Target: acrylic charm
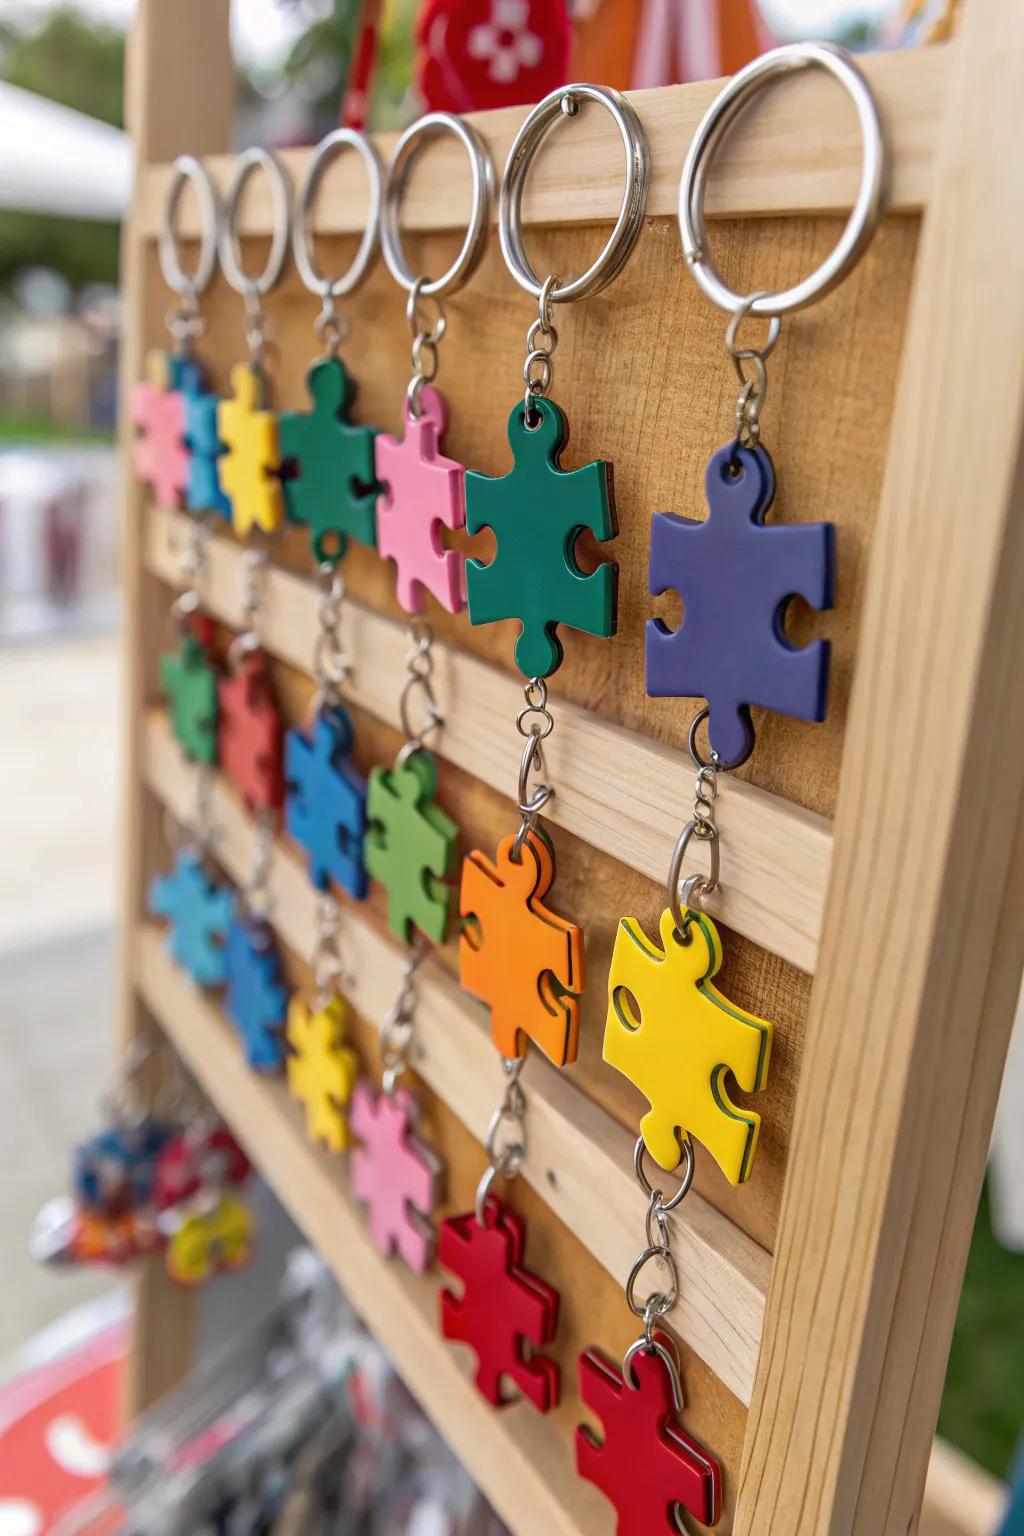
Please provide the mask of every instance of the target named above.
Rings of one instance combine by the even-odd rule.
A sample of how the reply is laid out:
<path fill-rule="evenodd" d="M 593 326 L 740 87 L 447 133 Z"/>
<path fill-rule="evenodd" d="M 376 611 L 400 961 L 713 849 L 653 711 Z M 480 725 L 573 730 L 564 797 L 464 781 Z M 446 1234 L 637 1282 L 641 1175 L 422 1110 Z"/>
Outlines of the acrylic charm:
<path fill-rule="evenodd" d="M 340 997 L 332 997 L 321 1007 L 311 1007 L 300 995 L 294 995 L 289 1006 L 286 1033 L 288 1048 L 287 1077 L 290 1094 L 305 1105 L 307 1134 L 312 1141 L 320 1143 L 335 1152 L 345 1151 L 351 1145 L 347 1108 L 359 1070 L 358 1057 L 345 1040 L 346 1010 Z"/>
<path fill-rule="evenodd" d="M 285 775 L 287 783 L 285 822 L 286 830 L 306 852 L 309 879 L 321 891 L 333 880 L 357 901 L 366 895 L 367 881 L 363 847 L 366 827 L 367 782 L 351 762 L 353 731 L 351 718 L 341 706 L 327 706 L 317 712 L 311 736 L 296 728 L 288 732 L 285 742 Z"/>
<path fill-rule="evenodd" d="M 225 448 L 218 426 L 219 397 L 206 389 L 201 369 L 193 360 L 182 368 L 180 385 L 184 402 L 185 436 L 189 451 L 189 462 L 186 492 L 186 504 L 190 512 L 212 512 L 227 520 L 231 519 L 231 504 L 221 484 L 220 464 Z"/>
<path fill-rule="evenodd" d="M 282 1035 L 288 1000 L 279 953 L 269 926 L 261 920 L 236 916 L 229 927 L 226 955 L 226 978 L 225 1009 L 241 1040 L 248 1065 L 257 1071 L 274 1073 L 284 1062 L 285 1049 Z"/>
<path fill-rule="evenodd" d="M 138 1208 L 148 1202 L 158 1159 L 171 1134 L 168 1127 L 151 1117 L 146 1117 L 137 1125 L 112 1125 L 98 1132 L 77 1147 L 73 1156 L 71 1185 L 76 1204 L 90 1211 L 112 1216 Z"/>
<path fill-rule="evenodd" d="M 173 734 L 190 760 L 213 766 L 217 761 L 218 676 L 200 639 L 190 630 L 185 630 L 178 651 L 162 653 L 159 658 L 159 680 L 170 715 Z"/>
<path fill-rule="evenodd" d="M 557 1363 L 538 1351 L 554 1342 L 558 1323 L 559 1293 L 523 1267 L 525 1224 L 494 1196 L 485 1202 L 482 1224 L 474 1212 L 447 1219 L 441 1226 L 438 1251 L 439 1262 L 463 1282 L 461 1297 L 446 1288 L 441 1294 L 441 1327 L 444 1338 L 470 1346 L 477 1358 L 475 1382 L 482 1395 L 497 1408 L 516 1400 L 506 1395 L 502 1381 L 509 1379 L 539 1412 L 546 1413 L 558 1404 L 561 1377 Z"/>
<path fill-rule="evenodd" d="M 219 1274 L 239 1270 L 251 1260 L 254 1233 L 253 1219 L 247 1205 L 230 1194 L 222 1193 L 210 1210 L 186 1211 L 167 1243 L 165 1259 L 167 1274 L 175 1283 L 190 1289 L 205 1285 Z"/>
<path fill-rule="evenodd" d="M 589 574 L 579 568 L 574 553 L 577 537 L 586 528 L 601 542 L 616 534 L 609 465 L 596 460 L 574 471 L 561 470 L 558 459 L 568 440 L 568 426 L 560 409 L 546 398 L 536 398 L 532 406 L 540 421 L 534 429 L 526 427 L 523 403 L 517 403 L 509 419 L 508 434 L 514 460 L 513 470 L 497 479 L 474 472 L 466 474 L 467 529 L 472 535 L 490 527 L 497 541 L 497 553 L 487 566 L 472 558 L 466 562 L 469 617 L 473 625 L 518 618 L 523 628 L 515 646 L 515 663 L 524 676 L 543 678 L 557 670 L 564 656 L 557 629 L 561 625 L 604 637 L 614 634 L 617 566 L 605 561 Z"/>
<path fill-rule="evenodd" d="M 258 648 L 243 655 L 235 671 L 220 683 L 218 741 L 220 763 L 252 811 L 278 812 L 284 803 L 283 731 L 265 654 Z"/>
<path fill-rule="evenodd" d="M 352 1191 L 356 1199 L 367 1206 L 372 1240 L 379 1252 L 387 1256 L 397 1252 L 413 1272 L 422 1273 L 432 1261 L 436 1239 L 428 1218 L 439 1199 L 442 1165 L 434 1152 L 414 1134 L 418 1116 L 416 1101 L 408 1090 L 398 1089 L 393 1095 L 375 1094 L 365 1079 L 357 1084 L 350 1105 L 350 1127 L 360 1143 L 351 1154 Z"/>
<path fill-rule="evenodd" d="M 157 1161 L 151 1194 L 152 1203 L 157 1211 L 168 1210 L 194 1198 L 203 1190 L 243 1184 L 252 1172 L 249 1159 L 235 1138 L 224 1125 L 197 1135 L 190 1127 L 167 1143 Z"/>
<path fill-rule="evenodd" d="M 764 447 L 748 448 L 731 443 L 713 455 L 706 474 L 708 520 L 700 522 L 673 514 L 657 513 L 652 522 L 649 585 L 654 596 L 673 588 L 681 595 L 684 611 L 680 627 L 671 632 L 660 619 L 648 621 L 646 635 L 647 692 L 653 697 L 705 697 L 709 706 L 708 734 L 711 746 L 725 765 L 739 766 L 754 748 L 751 705 L 814 722 L 825 719 L 830 646 L 822 639 L 801 647 L 787 640 L 784 627 L 787 604 L 797 594 L 818 611 L 832 607 L 834 580 L 834 530 L 832 524 L 769 525 L 764 522 L 776 492 L 772 461 Z"/>
<path fill-rule="evenodd" d="M 499 1052 L 507 1058 L 523 1055 L 529 1038 L 559 1067 L 576 1060 L 579 1030 L 579 996 L 583 988 L 583 935 L 579 927 L 555 915 L 543 903 L 554 877 L 554 857 L 548 841 L 537 831 L 528 833 L 517 856 L 514 852 L 515 835 L 499 843 L 495 863 L 476 850 L 464 860 L 459 911 L 465 921 L 460 939 L 460 979 L 463 987 L 490 1006 L 493 1041 Z"/>
<path fill-rule="evenodd" d="M 186 400 L 179 387 L 179 364 L 166 353 L 153 352 L 146 359 L 147 379 L 135 385 L 131 395 L 131 417 L 139 432 L 133 451 L 133 462 L 137 476 L 150 487 L 158 507 L 177 508 L 184 505 L 190 475 L 190 456 L 187 441 Z"/>
<path fill-rule="evenodd" d="M 266 406 L 266 382 L 261 368 L 255 362 L 235 365 L 231 374 L 233 396 L 218 403 L 217 428 L 224 450 L 220 462 L 220 480 L 222 488 L 230 503 L 233 528 L 243 538 L 255 527 L 272 534 L 281 524 L 284 516 L 284 503 L 280 478 L 280 460 L 277 417 Z"/>
<path fill-rule="evenodd" d="M 170 922 L 167 949 L 173 960 L 201 987 L 214 987 L 223 983 L 226 973 L 225 943 L 236 900 L 232 890 L 213 881 L 207 872 L 202 856 L 194 849 L 184 849 L 177 855 L 172 873 L 155 878 L 150 888 L 149 906 L 152 913 Z"/>
<path fill-rule="evenodd" d="M 465 563 L 462 554 L 443 546 L 442 529 L 455 530 L 465 526 L 465 471 L 462 465 L 440 453 L 439 446 L 447 424 L 447 407 L 439 391 L 427 385 L 419 394 L 419 416 L 413 415 L 408 399 L 405 406 L 403 439 L 381 433 L 376 442 L 377 477 L 385 486 L 377 502 L 377 549 L 382 558 L 395 560 L 397 598 L 406 613 L 423 613 L 428 590 L 449 613 L 460 613 L 465 605 Z"/>
<path fill-rule="evenodd" d="M 641 1133 L 651 1155 L 664 1170 L 675 1169 L 682 1155 L 678 1133 L 689 1133 L 707 1148 L 729 1181 L 736 1186 L 750 1176 L 760 1128 L 760 1115 L 733 1105 L 728 1092 L 730 1075 L 744 1092 L 761 1091 L 767 1082 L 773 1026 L 730 1002 L 711 983 L 723 958 L 717 927 L 703 914 L 690 909 L 686 942 L 680 941 L 672 911 L 665 909 L 660 922 L 661 947 L 651 940 L 634 918 L 620 920 L 609 975 L 609 1001 L 604 1040 L 604 1059 L 629 1079 L 650 1100 L 651 1108 L 641 1121 Z"/>
<path fill-rule="evenodd" d="M 594 1349 L 579 1356 L 579 1398 L 602 1420 L 604 1439 L 600 1443 L 588 1427 L 580 1426 L 576 1433 L 576 1458 L 579 1475 L 599 1488 L 617 1511 L 616 1536 L 676 1536 L 685 1528 L 676 1516 L 681 1509 L 708 1527 L 716 1525 L 721 1513 L 721 1472 L 718 1462 L 678 1426 L 677 1386 L 668 1364 L 657 1350 L 640 1348 L 632 1354 L 629 1365 L 633 1380 L 627 1384 L 620 1369 Z M 654 1335 L 661 1348 L 668 1349 L 662 1335 Z"/>
<path fill-rule="evenodd" d="M 430 753 L 419 748 L 389 772 L 377 766 L 370 773 L 367 806 L 368 829 L 365 848 L 365 863 L 370 876 L 384 886 L 388 895 L 388 924 L 392 933 L 408 944 L 415 927 L 436 944 L 444 941 L 453 897 L 453 888 L 442 883 L 454 874 L 458 833 L 456 825 L 435 802 L 437 775 L 436 761 Z"/>
<path fill-rule="evenodd" d="M 309 527 L 313 554 L 317 561 L 340 560 L 350 537 L 372 548 L 376 537 L 375 506 L 378 489 L 374 465 L 375 429 L 351 422 L 350 411 L 357 391 L 341 360 L 333 356 L 315 363 L 306 379 L 312 403 L 312 411 L 283 413 L 280 419 L 280 449 L 285 468 L 284 492 L 288 521 Z"/>

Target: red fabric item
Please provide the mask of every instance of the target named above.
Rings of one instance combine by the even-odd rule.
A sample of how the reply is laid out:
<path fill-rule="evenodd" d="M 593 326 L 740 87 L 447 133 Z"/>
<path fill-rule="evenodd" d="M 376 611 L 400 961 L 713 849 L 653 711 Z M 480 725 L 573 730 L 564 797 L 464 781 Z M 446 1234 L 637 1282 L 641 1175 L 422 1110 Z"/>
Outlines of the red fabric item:
<path fill-rule="evenodd" d="M 417 29 L 417 76 L 421 94 L 430 110 L 466 112 L 535 102 L 568 80 L 572 36 L 566 0 L 426 0 Z"/>

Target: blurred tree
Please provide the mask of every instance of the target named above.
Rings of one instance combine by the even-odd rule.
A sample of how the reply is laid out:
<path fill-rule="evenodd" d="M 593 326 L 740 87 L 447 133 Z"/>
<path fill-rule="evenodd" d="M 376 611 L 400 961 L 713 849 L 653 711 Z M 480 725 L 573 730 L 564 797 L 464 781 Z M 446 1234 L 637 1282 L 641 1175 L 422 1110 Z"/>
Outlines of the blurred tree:
<path fill-rule="evenodd" d="M 279 0 L 280 5 L 306 21 L 307 26 L 292 46 L 284 69 L 286 80 L 307 103 L 311 121 L 311 138 L 318 138 L 338 124 L 342 99 L 364 11 L 363 0 Z M 403 126 L 416 112 L 408 105 L 414 47 L 413 38 L 418 0 L 384 0 L 373 80 L 370 126 L 376 129 Z"/>
<path fill-rule="evenodd" d="M 70 5 L 59 5 L 32 29 L 5 21 L 0 26 L 0 77 L 10 83 L 119 127 L 123 124 L 124 35 L 115 28 L 87 18 Z M 76 290 L 92 282 L 116 282 L 118 267 L 118 230 L 115 224 L 31 213 L 0 211 L 0 289 L 8 290 L 14 273 L 27 266 L 45 266 L 61 272 Z"/>

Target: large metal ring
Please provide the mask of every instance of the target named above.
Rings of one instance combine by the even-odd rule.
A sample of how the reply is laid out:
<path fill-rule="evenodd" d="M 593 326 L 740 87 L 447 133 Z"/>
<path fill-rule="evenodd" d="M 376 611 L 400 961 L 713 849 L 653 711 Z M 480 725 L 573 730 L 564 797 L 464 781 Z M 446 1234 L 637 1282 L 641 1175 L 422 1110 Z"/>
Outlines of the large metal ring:
<path fill-rule="evenodd" d="M 857 263 L 869 244 L 883 210 L 887 165 L 885 141 L 877 104 L 863 75 L 846 51 L 826 43 L 794 43 L 766 53 L 738 72 L 712 103 L 691 142 L 682 173 L 679 202 L 679 222 L 684 257 L 704 295 L 726 312 L 747 305 L 747 312 L 762 317 L 777 316 L 800 309 L 831 291 Z M 862 168 L 857 197 L 843 233 L 827 258 L 807 277 L 784 291 L 760 294 L 751 302 L 725 285 L 708 253 L 704 209 L 707 181 L 716 150 L 741 111 L 769 80 L 812 67 L 824 68 L 845 88 L 857 111 L 862 141 Z"/>
<path fill-rule="evenodd" d="M 174 161 L 162 217 L 158 240 L 158 254 L 162 274 L 167 285 L 177 294 L 198 297 L 208 287 L 216 263 L 221 214 L 219 198 L 213 182 L 204 164 L 192 155 L 181 155 Z M 176 220 L 182 194 L 186 183 L 191 183 L 198 199 L 200 219 L 200 246 L 195 268 L 189 273 L 182 267 L 176 229 Z"/>
<path fill-rule="evenodd" d="M 224 216 L 219 242 L 220 261 L 225 277 L 237 293 L 264 296 L 275 286 L 281 276 L 288 249 L 291 218 L 291 193 L 288 180 L 279 162 L 270 151 L 254 145 L 239 156 L 226 196 Z M 243 268 L 237 228 L 237 217 L 243 190 L 250 177 L 258 168 L 264 172 L 270 185 L 273 213 L 270 251 L 263 269 L 258 275 L 249 275 Z"/>
<path fill-rule="evenodd" d="M 561 116 L 575 116 L 583 99 L 596 102 L 610 113 L 622 137 L 625 161 L 625 185 L 619 214 L 609 239 L 592 265 L 573 281 L 553 287 L 550 296 L 554 303 L 567 303 L 596 294 L 615 278 L 629 257 L 643 223 L 650 177 L 650 150 L 640 119 L 624 95 L 611 88 L 578 82 L 554 90 L 537 105 L 524 122 L 511 147 L 501 185 L 499 208 L 499 236 L 505 263 L 517 283 L 534 297 L 540 299 L 544 286 L 526 256 L 522 235 L 522 201 L 528 170 L 541 143 Z"/>
<path fill-rule="evenodd" d="M 302 281 L 311 292 L 334 299 L 348 295 L 356 289 L 366 276 L 378 249 L 383 188 L 383 166 L 378 152 L 372 141 L 355 129 L 342 127 L 328 134 L 317 147 L 310 161 L 296 200 L 292 238 L 294 260 Z M 317 267 L 313 250 L 313 203 L 320 183 L 331 161 L 345 149 L 354 149 L 364 163 L 369 189 L 369 207 L 363 236 L 353 259 L 346 271 L 335 279 L 324 276 Z"/>
<path fill-rule="evenodd" d="M 467 151 L 472 179 L 472 200 L 470 216 L 461 248 L 449 268 L 438 278 L 420 281 L 418 293 L 427 298 L 457 291 L 468 281 L 483 255 L 493 193 L 494 173 L 489 153 L 482 139 L 472 126 L 458 117 L 444 112 L 432 112 L 418 119 L 403 132 L 395 146 L 386 170 L 380 232 L 383 256 L 392 277 L 408 293 L 418 282 L 406 259 L 400 232 L 400 212 L 410 174 L 416 159 L 430 141 L 446 134 L 455 136 Z"/>

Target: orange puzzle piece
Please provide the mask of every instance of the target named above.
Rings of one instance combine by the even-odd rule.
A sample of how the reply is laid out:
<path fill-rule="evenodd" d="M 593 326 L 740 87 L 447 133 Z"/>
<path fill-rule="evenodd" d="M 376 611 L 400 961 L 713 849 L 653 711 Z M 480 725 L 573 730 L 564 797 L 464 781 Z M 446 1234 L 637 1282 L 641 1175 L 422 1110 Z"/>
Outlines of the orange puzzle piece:
<path fill-rule="evenodd" d="M 494 1046 L 508 1059 L 524 1053 L 527 1036 L 559 1067 L 576 1060 L 579 1034 L 579 995 L 583 988 L 583 930 L 549 911 L 542 903 L 554 879 L 554 855 L 546 839 L 536 832 L 528 833 L 518 859 L 512 859 L 513 835 L 500 842 L 494 864 L 480 851 L 469 853 L 463 864 L 460 909 L 463 918 L 476 920 L 464 926 L 460 942 L 460 974 L 462 987 L 491 1006 Z"/>

